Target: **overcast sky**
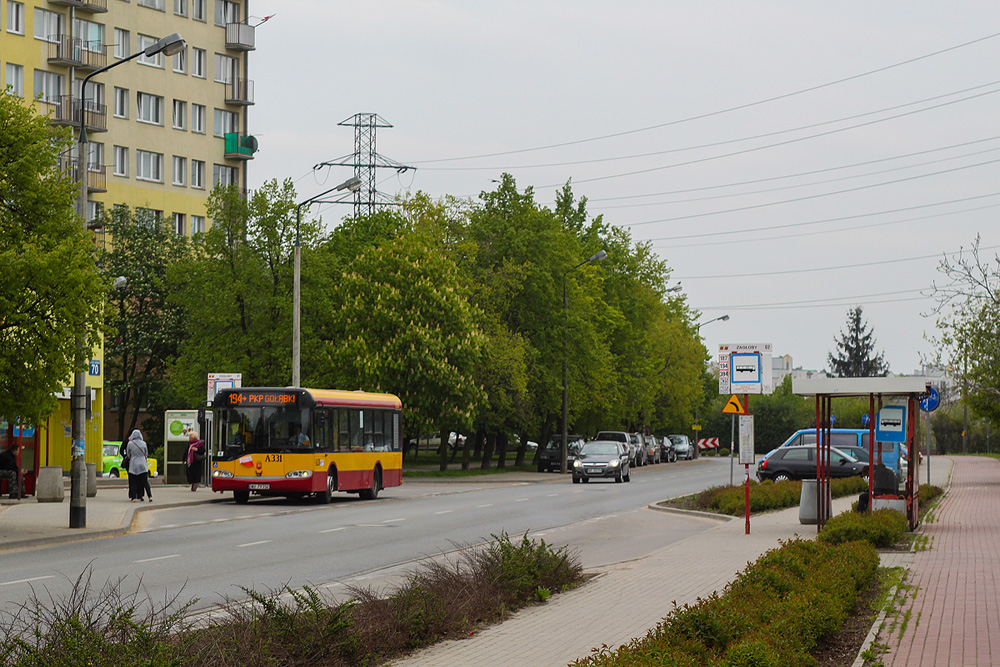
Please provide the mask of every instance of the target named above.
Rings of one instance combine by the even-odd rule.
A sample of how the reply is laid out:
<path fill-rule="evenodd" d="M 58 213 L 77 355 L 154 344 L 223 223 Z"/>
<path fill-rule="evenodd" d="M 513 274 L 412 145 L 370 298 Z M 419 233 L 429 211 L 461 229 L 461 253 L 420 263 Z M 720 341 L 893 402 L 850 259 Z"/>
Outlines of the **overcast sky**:
<path fill-rule="evenodd" d="M 589 198 L 589 212 L 630 230 L 635 241 L 648 241 L 668 263 L 702 322 L 729 315 L 700 329 L 713 359 L 719 343 L 773 343 L 775 355 L 790 354 L 796 367 L 823 369 L 851 306 L 859 303 L 893 372 L 911 374 L 934 348 L 924 337 L 935 330 L 927 292 L 943 253 L 967 248 L 980 233 L 983 248 L 1000 245 L 1000 35 L 1000 3 L 995 1 L 723 1 L 457 0 L 367 0 L 351 3 L 326 0 L 253 0 L 253 14 L 275 16 L 257 29 L 250 78 L 255 81 L 256 105 L 250 108 L 250 130 L 261 144 L 249 171 L 252 188 L 269 179 L 292 178 L 303 200 L 352 176 L 347 166 L 313 171 L 313 165 L 354 153 L 353 128 L 336 125 L 359 112 L 377 113 L 394 126 L 377 132 L 378 153 L 418 170 L 401 173 L 380 169 L 378 189 L 390 195 L 407 191 L 475 197 L 506 170 L 522 188 L 534 186 L 537 202 L 550 205 L 559 186 L 571 178 L 576 195 Z M 328 223 L 351 211 L 349 206 L 321 210 Z"/>

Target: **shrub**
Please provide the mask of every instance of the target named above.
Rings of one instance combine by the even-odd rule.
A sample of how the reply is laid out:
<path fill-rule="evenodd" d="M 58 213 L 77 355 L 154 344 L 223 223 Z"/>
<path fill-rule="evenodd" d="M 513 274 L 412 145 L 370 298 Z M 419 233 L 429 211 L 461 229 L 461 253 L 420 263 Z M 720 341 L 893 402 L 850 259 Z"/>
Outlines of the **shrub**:
<path fill-rule="evenodd" d="M 932 485 L 921 485 L 918 490 L 918 500 L 920 505 L 922 506 L 927 504 L 934 500 L 943 494 L 943 490 L 939 487 Z"/>
<path fill-rule="evenodd" d="M 742 572 L 722 592 L 674 609 L 660 624 L 645 636 L 615 650 L 603 647 L 574 665 L 592 667 L 674 665 L 678 666 L 711 665 L 740 667 L 805 666 L 816 664 L 809 652 L 821 638 L 838 631 L 859 597 L 859 591 L 875 578 L 878 567 L 878 555 L 871 546 L 858 542 L 834 546 L 813 541 L 792 540 L 764 554 Z"/>
<path fill-rule="evenodd" d="M 750 485 L 750 509 L 752 513 L 793 507 L 799 504 L 801 495 L 801 482 L 795 481 L 772 482 L 768 481 L 761 483 L 751 480 Z M 745 513 L 745 490 L 743 485 L 713 487 L 695 495 L 693 502 L 695 508 L 739 517 Z M 860 477 L 831 479 L 831 495 L 836 498 L 854 494 L 859 494 L 867 488 L 867 483 Z"/>
<path fill-rule="evenodd" d="M 835 544 L 860 540 L 867 542 L 877 548 L 887 548 L 901 540 L 908 527 L 907 517 L 900 512 L 892 509 L 881 509 L 869 514 L 862 514 L 854 512 L 845 512 L 830 519 L 819 534 L 818 539 L 826 543 Z"/>

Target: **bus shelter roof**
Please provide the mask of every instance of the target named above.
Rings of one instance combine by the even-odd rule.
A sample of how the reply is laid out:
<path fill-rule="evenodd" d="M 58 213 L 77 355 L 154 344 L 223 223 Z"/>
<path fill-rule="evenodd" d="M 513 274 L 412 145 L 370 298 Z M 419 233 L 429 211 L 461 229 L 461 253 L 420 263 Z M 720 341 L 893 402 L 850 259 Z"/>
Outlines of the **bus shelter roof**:
<path fill-rule="evenodd" d="M 804 378 L 792 378 L 792 389 L 794 394 L 804 396 L 816 396 L 821 395 L 851 397 L 856 396 L 867 396 L 875 394 L 892 395 L 924 394 L 930 392 L 931 378 L 916 376 L 902 376 L 897 377 L 835 378 L 824 377 Z"/>

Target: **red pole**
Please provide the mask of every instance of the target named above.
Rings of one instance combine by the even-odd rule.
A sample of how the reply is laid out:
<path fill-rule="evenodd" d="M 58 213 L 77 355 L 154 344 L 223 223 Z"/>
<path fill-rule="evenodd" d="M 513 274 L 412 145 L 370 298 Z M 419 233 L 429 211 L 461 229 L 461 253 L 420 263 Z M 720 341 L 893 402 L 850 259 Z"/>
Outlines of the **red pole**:
<path fill-rule="evenodd" d="M 745 534 L 750 535 L 750 485 L 749 464 L 745 464 Z M 745 393 L 744 397 L 746 414 L 749 415 L 749 395 Z"/>

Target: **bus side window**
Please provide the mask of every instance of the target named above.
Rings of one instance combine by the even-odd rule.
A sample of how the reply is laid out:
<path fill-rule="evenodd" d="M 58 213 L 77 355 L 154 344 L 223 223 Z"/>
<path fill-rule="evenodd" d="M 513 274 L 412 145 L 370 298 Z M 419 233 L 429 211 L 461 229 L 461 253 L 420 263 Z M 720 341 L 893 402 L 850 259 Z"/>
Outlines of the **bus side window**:
<path fill-rule="evenodd" d="M 350 447 L 351 451 L 364 451 L 364 425 L 363 412 L 360 410 L 349 410 L 350 428 Z"/>
<path fill-rule="evenodd" d="M 313 425 L 312 444 L 315 449 L 327 451 L 332 439 L 332 432 L 331 425 L 332 419 L 331 410 L 323 408 L 315 410 L 315 416 Z"/>
<path fill-rule="evenodd" d="M 339 423 L 338 451 L 350 451 L 351 444 L 350 435 L 350 410 L 341 408 L 337 411 Z"/>

